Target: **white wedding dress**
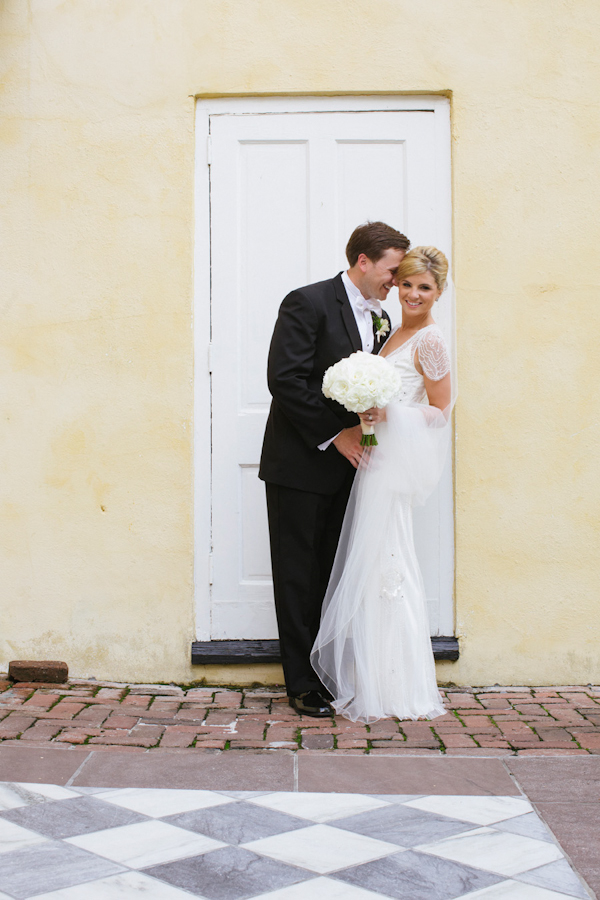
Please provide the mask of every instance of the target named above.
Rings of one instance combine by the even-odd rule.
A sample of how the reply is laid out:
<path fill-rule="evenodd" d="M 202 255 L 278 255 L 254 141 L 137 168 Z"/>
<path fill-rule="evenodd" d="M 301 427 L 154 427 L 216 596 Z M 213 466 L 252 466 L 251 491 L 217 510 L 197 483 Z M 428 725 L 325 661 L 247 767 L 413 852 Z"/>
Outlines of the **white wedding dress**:
<path fill-rule="evenodd" d="M 387 421 L 376 426 L 378 445 L 370 450 L 355 479 L 324 604 L 320 628 L 310 657 L 313 667 L 333 697 L 332 705 L 337 713 L 355 721 L 370 722 L 390 715 L 403 719 L 432 718 L 444 714 L 443 701 L 437 688 L 423 581 L 416 556 L 413 536 L 412 507 L 423 503 L 439 482 L 450 444 L 450 408 L 443 412 L 428 405 L 423 376 L 415 368 L 415 353 L 418 347 L 420 365 L 431 380 L 441 380 L 452 368 L 442 332 L 435 324 L 424 328 L 385 358 L 401 372 L 402 397 L 387 407 Z"/>

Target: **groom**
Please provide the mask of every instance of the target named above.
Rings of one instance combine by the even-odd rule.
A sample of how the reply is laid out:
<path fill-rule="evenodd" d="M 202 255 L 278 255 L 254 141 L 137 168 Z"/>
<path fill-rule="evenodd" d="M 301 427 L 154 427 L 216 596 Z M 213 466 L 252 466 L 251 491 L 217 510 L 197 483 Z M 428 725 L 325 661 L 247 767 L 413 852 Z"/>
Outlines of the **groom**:
<path fill-rule="evenodd" d="M 311 666 L 309 657 L 319 626 L 322 603 L 330 575 L 353 478 L 362 455 L 360 427 L 358 417 L 321 393 L 322 378 L 327 368 L 356 351 L 377 352 L 380 346 L 375 319 L 390 322 L 381 306 L 393 284 L 392 277 L 411 243 L 405 236 L 383 222 L 371 222 L 354 229 L 346 248 L 349 269 L 334 278 L 294 290 L 283 300 L 273 334 L 268 361 L 268 385 L 273 398 L 265 432 L 259 475 L 266 485 L 274 592 L 282 662 L 290 704 L 298 713 L 318 717 L 331 715 L 327 694 Z"/>

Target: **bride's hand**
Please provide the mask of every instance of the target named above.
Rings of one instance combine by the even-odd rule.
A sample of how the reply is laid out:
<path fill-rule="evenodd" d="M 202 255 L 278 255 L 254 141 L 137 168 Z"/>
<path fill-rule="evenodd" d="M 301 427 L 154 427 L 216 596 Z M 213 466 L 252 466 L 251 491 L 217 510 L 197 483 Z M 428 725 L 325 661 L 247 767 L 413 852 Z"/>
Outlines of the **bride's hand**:
<path fill-rule="evenodd" d="M 373 425 L 386 420 L 386 412 L 385 408 L 379 408 L 373 407 L 358 415 L 362 421 L 368 425 Z"/>

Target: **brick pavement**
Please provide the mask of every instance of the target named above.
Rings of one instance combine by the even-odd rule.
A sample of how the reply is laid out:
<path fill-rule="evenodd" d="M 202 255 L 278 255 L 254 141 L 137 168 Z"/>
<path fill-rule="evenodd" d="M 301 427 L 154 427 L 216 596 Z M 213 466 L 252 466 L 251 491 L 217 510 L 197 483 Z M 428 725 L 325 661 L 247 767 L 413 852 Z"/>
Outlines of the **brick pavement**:
<path fill-rule="evenodd" d="M 266 689 L 230 689 L 200 686 L 186 689 L 177 686 L 117 684 L 73 679 L 66 685 L 0 682 L 0 745 L 71 747 L 85 745 L 92 749 L 146 750 L 160 748 L 188 748 L 216 751 L 247 749 L 283 749 L 311 754 L 390 755 L 557 756 L 600 755 L 600 687 L 564 686 L 536 688 L 509 688 L 443 689 L 447 714 L 432 721 L 382 720 L 367 726 L 341 718 L 317 719 L 299 717 L 289 706 L 283 692 Z"/>

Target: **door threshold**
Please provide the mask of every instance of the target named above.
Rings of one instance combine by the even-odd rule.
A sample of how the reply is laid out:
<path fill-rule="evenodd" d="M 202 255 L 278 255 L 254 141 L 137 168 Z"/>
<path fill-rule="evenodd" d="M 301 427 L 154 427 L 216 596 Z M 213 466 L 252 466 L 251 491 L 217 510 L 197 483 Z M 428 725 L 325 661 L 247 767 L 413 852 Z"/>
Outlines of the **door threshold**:
<path fill-rule="evenodd" d="M 196 641 L 192 643 L 191 656 L 191 665 L 221 665 L 263 663 L 281 663 L 279 640 L 216 640 L 214 641 Z M 456 661 L 459 657 L 459 647 L 458 638 L 453 636 L 432 636 L 431 640 L 434 658 L 440 660 Z"/>

